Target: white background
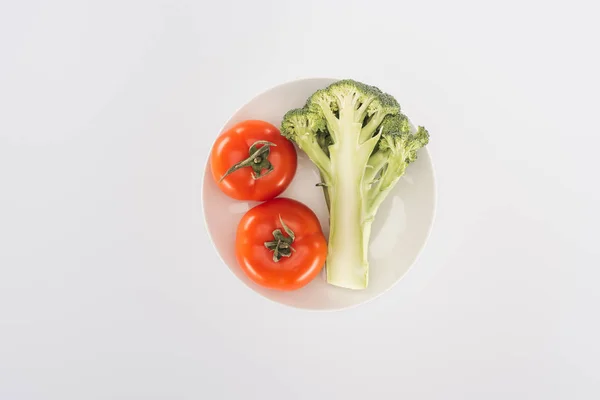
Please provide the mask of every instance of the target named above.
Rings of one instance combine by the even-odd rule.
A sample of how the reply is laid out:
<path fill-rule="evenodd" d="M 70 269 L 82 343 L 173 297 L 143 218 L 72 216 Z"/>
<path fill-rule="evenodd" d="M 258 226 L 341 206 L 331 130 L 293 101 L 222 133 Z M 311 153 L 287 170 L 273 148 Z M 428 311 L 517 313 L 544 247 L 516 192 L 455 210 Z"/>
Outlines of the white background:
<path fill-rule="evenodd" d="M 600 397 L 600 338 L 599 157 L 598 11 L 592 1 L 416 2 L 376 1 L 193 1 L 1 2 L 0 23 L 0 399 L 449 399 L 596 399 Z M 243 286 L 219 260 L 205 232 L 200 203 L 201 178 L 209 146 L 222 125 L 236 109 L 263 89 L 296 78 L 316 76 L 349 77 L 377 85 L 394 94 L 413 120 L 428 127 L 440 194 L 433 234 L 417 264 L 394 290 L 364 306 L 337 313 L 302 312 L 269 302 Z"/>

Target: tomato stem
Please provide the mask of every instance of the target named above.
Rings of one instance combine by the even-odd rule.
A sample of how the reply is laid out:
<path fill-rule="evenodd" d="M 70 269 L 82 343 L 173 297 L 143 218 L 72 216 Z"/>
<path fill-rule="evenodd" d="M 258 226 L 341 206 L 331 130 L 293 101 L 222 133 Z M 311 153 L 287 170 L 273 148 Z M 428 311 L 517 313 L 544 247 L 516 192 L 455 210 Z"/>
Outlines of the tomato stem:
<path fill-rule="evenodd" d="M 260 140 L 255 142 L 250 146 L 248 158 L 237 163 L 230 167 L 220 179 L 219 183 L 228 175 L 242 168 L 251 167 L 253 171 L 252 174 L 253 179 L 257 180 L 263 177 L 273 171 L 273 167 L 268 158 L 270 151 L 270 147 L 276 147 L 275 143 Z M 258 145 L 263 145 L 259 148 L 257 148 Z M 261 172 L 266 169 L 266 172 Z"/>
<path fill-rule="evenodd" d="M 290 257 L 295 250 L 291 245 L 295 239 L 295 235 L 293 231 L 286 225 L 282 219 L 281 215 L 279 215 L 279 219 L 282 226 L 284 230 L 288 235 L 288 237 L 284 236 L 280 229 L 273 230 L 273 234 L 274 240 L 270 241 L 264 243 L 265 247 L 273 252 L 273 262 L 279 262 L 282 257 Z"/>

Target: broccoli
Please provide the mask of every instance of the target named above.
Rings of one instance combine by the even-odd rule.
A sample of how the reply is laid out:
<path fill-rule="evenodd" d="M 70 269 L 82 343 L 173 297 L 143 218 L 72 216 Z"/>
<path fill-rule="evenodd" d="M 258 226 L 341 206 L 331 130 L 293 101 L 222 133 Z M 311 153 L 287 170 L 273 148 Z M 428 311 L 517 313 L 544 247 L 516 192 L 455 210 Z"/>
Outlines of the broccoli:
<path fill-rule="evenodd" d="M 328 283 L 351 289 L 365 289 L 368 284 L 368 247 L 372 222 L 380 205 L 405 171 L 407 166 L 417 158 L 417 151 L 428 143 L 429 137 L 427 130 L 420 126 L 413 134 L 408 118 L 401 113 L 399 104 L 392 96 L 373 86 L 352 80 L 342 80 L 315 92 L 307 101 L 303 108 L 291 110 L 283 117 L 281 134 L 295 143 L 319 169 L 330 214 L 330 231 L 326 267 Z"/>

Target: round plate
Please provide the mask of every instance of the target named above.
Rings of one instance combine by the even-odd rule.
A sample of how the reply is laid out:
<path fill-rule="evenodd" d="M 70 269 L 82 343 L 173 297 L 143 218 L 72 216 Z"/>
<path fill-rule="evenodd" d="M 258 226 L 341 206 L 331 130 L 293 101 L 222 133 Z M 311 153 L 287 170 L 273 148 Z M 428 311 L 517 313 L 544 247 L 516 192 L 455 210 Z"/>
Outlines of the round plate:
<path fill-rule="evenodd" d="M 401 279 L 415 261 L 428 238 L 434 216 L 436 198 L 433 166 L 428 152 L 426 148 L 419 150 L 418 160 L 409 165 L 405 174 L 381 206 L 373 222 L 369 255 L 370 260 L 369 285 L 365 290 L 350 290 L 326 284 L 325 270 L 304 288 L 295 291 L 285 292 L 267 289 L 259 286 L 246 277 L 237 264 L 234 248 L 235 233 L 238 223 L 245 212 L 258 203 L 233 200 L 222 193 L 212 179 L 208 162 L 205 169 L 202 198 L 204 216 L 209 234 L 219 255 L 235 276 L 255 292 L 273 301 L 294 307 L 317 310 L 334 310 L 358 305 L 376 297 L 389 289 Z M 280 85 L 257 96 L 235 113 L 223 128 L 222 133 L 236 123 L 248 119 L 259 119 L 267 121 L 279 127 L 284 114 L 292 108 L 302 107 L 310 95 L 318 89 L 325 87 L 337 80 L 320 78 L 298 80 Z M 328 234 L 328 213 L 321 188 L 314 185 L 320 181 L 317 169 L 302 151 L 298 150 L 298 171 L 292 183 L 281 196 L 295 199 L 309 206 L 319 216 L 326 238 Z M 401 105 L 402 99 L 397 97 Z"/>

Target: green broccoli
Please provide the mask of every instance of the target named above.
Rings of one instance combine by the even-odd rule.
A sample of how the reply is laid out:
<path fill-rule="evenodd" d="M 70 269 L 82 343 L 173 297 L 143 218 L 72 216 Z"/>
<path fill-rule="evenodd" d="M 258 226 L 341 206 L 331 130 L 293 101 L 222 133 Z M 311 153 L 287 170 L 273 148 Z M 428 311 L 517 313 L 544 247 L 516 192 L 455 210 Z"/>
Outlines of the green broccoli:
<path fill-rule="evenodd" d="M 328 283 L 351 289 L 365 289 L 368 284 L 368 247 L 372 222 L 380 205 L 405 171 L 406 167 L 417 158 L 417 151 L 428 143 L 429 134 L 422 126 L 413 134 L 407 117 L 400 112 L 400 106 L 394 98 L 375 87 L 351 80 L 341 80 L 313 93 L 303 108 L 291 110 L 283 117 L 281 133 L 298 145 L 319 169 L 330 214 L 330 229 L 326 267 Z"/>

